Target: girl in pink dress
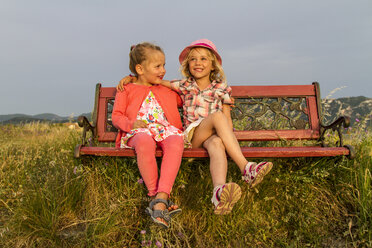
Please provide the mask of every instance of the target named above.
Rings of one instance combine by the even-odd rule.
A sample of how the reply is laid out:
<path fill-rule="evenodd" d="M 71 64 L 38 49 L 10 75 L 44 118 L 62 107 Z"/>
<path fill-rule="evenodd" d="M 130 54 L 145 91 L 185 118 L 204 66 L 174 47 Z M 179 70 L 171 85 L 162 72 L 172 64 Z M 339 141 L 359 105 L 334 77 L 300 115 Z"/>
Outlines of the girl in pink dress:
<path fill-rule="evenodd" d="M 135 83 L 126 85 L 123 91 L 118 91 L 116 95 L 112 116 L 112 124 L 120 130 L 116 140 L 116 146 L 122 148 L 134 148 L 137 156 L 138 167 L 145 184 L 148 190 L 148 195 L 154 198 L 150 203 L 146 211 L 151 217 L 154 222 L 165 227 L 169 227 L 171 218 L 175 213 L 179 213 L 182 210 L 168 199 L 180 166 L 181 162 L 184 144 L 183 139 L 182 123 L 177 106 L 182 106 L 182 101 L 177 93 L 159 84 L 163 78 L 166 71 L 164 67 L 165 63 L 165 57 L 161 48 L 148 42 L 132 46 L 130 53 L 130 62 L 129 69 L 135 74 L 138 79 Z M 158 145 L 163 151 L 163 157 L 159 176 L 155 154 L 155 150 Z"/>

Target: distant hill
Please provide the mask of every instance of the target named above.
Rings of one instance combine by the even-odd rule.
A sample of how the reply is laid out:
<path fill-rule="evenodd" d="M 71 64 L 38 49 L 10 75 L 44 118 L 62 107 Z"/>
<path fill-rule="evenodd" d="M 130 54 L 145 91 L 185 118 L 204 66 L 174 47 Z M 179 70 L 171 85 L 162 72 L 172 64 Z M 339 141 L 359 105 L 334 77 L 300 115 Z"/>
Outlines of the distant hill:
<path fill-rule="evenodd" d="M 351 117 L 352 125 L 357 119 L 361 121 L 367 117 L 372 120 L 372 98 L 368 98 L 363 96 L 359 96 L 357 97 L 348 97 L 333 99 L 322 99 L 323 123 L 325 124 L 329 124 L 338 117 L 344 115 Z M 60 123 L 72 121 L 76 121 L 78 116 L 76 116 L 71 119 L 71 117 L 63 117 L 50 113 L 43 113 L 45 114 L 32 115 L 16 114 L 4 115 L 0 115 L 0 124 L 7 124 L 11 123 L 13 124 L 26 123 L 35 121 L 44 122 Z M 91 122 L 91 113 L 84 113 L 80 115 L 86 116 Z M 370 119 L 367 124 L 371 126 L 372 121 Z"/>
<path fill-rule="evenodd" d="M 36 122 L 36 121 L 40 122 L 61 123 L 73 121 L 77 120 L 78 116 L 74 116 L 73 118 L 69 117 L 62 117 L 55 114 L 47 113 L 42 114 L 32 115 L 18 114 L 0 115 L 0 124 L 14 124 L 25 123 Z M 84 113 L 80 115 L 82 115 L 86 116 L 90 121 L 91 119 L 91 113 Z"/>
<path fill-rule="evenodd" d="M 323 99 L 322 102 L 323 116 L 324 120 L 324 124 L 328 124 L 336 118 L 340 116 L 347 116 L 351 117 L 351 121 L 352 125 L 356 120 L 361 121 L 365 119 L 363 118 L 368 118 L 369 120 L 366 125 L 371 125 L 372 113 L 372 99 L 362 96 L 358 97 L 349 97 L 334 99 Z"/>
<path fill-rule="evenodd" d="M 32 116 L 21 114 L 9 114 L 7 115 L 0 115 L 0 122 L 6 121 L 14 118 L 23 117 L 30 117 Z"/>
<path fill-rule="evenodd" d="M 40 122 L 52 122 L 52 121 L 44 119 L 35 118 L 27 116 L 18 116 L 1 122 L 1 124 L 18 124 L 23 123 Z"/>
<path fill-rule="evenodd" d="M 62 117 L 55 114 L 49 113 L 46 113 L 42 114 L 34 115 L 33 118 L 43 119 L 48 120 L 55 121 L 59 121 L 68 119 L 68 117 Z"/>

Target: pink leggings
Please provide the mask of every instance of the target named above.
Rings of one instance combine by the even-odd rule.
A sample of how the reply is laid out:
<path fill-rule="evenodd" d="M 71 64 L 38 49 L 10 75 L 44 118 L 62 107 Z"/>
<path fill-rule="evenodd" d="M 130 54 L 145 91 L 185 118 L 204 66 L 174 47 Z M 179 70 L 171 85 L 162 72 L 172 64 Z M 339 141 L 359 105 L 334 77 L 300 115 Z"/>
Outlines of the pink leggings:
<path fill-rule="evenodd" d="M 137 155 L 137 161 L 140 173 L 149 192 L 148 196 L 154 196 L 159 192 L 163 192 L 169 195 L 171 191 L 181 163 L 184 146 L 183 137 L 176 135 L 172 135 L 160 142 L 156 142 L 150 135 L 143 133 L 139 133 L 128 140 L 128 145 L 134 148 Z M 163 155 L 160 173 L 160 180 L 158 177 L 158 170 L 155 153 L 157 143 L 163 151 Z"/>

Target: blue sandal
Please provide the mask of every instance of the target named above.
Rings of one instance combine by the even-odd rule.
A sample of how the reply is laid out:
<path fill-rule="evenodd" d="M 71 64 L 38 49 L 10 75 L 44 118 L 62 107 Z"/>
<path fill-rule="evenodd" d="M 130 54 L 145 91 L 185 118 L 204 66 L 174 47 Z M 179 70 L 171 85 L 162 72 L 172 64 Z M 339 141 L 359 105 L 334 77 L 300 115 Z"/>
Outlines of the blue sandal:
<path fill-rule="evenodd" d="M 170 212 L 167 210 L 169 209 L 161 210 L 153 210 L 153 206 L 159 203 L 161 203 L 165 204 L 166 207 L 168 207 L 168 201 L 161 199 L 155 199 L 150 202 L 149 207 L 146 208 L 145 212 L 150 215 L 150 216 L 154 223 L 155 223 L 165 228 L 169 228 L 170 227 L 171 217 Z M 158 218 L 159 218 L 163 219 L 166 223 L 163 222 L 157 219 Z"/>
<path fill-rule="evenodd" d="M 167 206 L 169 213 L 170 216 L 173 217 L 178 214 L 182 212 L 182 209 L 180 208 L 175 209 L 171 210 L 168 209 L 174 207 L 172 206 L 178 206 L 175 203 L 170 200 L 169 199 L 166 205 Z"/>

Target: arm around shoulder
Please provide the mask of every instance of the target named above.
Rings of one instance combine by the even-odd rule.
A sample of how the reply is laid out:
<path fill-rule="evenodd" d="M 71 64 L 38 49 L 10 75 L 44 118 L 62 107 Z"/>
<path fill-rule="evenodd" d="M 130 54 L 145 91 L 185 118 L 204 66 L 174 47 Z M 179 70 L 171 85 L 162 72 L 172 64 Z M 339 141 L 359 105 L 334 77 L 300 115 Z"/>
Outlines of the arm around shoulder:
<path fill-rule="evenodd" d="M 171 82 L 167 80 L 162 80 L 160 83 L 161 85 L 166 87 L 172 89 L 171 84 Z"/>
<path fill-rule="evenodd" d="M 161 85 L 168 88 L 169 89 L 174 92 L 177 96 L 177 105 L 178 107 L 182 107 L 183 106 L 183 102 L 179 94 L 182 92 L 179 89 L 179 84 L 176 83 L 180 81 L 179 80 L 171 81 L 166 80 L 162 80 L 160 84 Z"/>

